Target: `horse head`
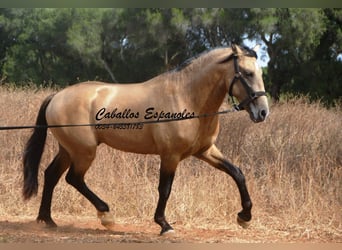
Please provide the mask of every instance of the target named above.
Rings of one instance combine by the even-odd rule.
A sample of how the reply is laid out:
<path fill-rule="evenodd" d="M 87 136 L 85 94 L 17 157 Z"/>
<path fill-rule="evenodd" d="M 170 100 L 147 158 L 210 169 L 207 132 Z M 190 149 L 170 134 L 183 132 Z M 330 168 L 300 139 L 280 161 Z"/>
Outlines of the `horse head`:
<path fill-rule="evenodd" d="M 227 87 L 229 95 L 232 99 L 234 105 L 237 110 L 246 110 L 249 114 L 251 119 L 255 122 L 260 122 L 265 120 L 269 114 L 268 100 L 267 99 L 262 76 L 262 70 L 257 61 L 257 55 L 256 53 L 259 47 L 259 45 L 252 49 L 245 47 L 242 48 L 233 44 L 232 47 L 232 53 L 225 61 L 225 62 L 233 60 L 234 66 L 234 77 L 227 81 L 228 85 Z M 235 104 L 234 97 L 238 98 L 239 104 Z"/>

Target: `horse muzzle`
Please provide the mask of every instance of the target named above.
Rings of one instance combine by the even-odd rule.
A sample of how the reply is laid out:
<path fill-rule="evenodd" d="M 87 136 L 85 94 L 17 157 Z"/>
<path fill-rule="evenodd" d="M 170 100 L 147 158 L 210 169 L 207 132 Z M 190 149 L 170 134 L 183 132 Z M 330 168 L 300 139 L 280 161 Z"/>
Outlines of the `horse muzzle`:
<path fill-rule="evenodd" d="M 249 103 L 249 105 L 247 105 L 246 109 L 249 114 L 252 121 L 256 123 L 265 121 L 269 114 L 269 109 L 266 97 L 259 97 L 258 99 L 254 101 Z"/>

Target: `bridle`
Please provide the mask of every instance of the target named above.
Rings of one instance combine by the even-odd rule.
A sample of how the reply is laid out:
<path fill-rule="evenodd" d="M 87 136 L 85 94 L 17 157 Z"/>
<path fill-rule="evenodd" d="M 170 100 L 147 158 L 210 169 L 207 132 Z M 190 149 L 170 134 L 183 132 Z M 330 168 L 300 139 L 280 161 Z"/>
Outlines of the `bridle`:
<path fill-rule="evenodd" d="M 254 91 L 249 85 L 243 76 L 239 68 L 238 61 L 238 55 L 236 54 L 232 54 L 228 59 L 228 60 L 233 59 L 234 61 L 234 65 L 235 75 L 230 84 L 229 90 L 228 93 L 232 101 L 232 104 L 235 110 L 240 111 L 240 110 L 244 110 L 247 105 L 259 97 L 263 96 L 267 96 L 265 91 Z M 233 87 L 234 85 L 239 79 L 244 88 L 247 94 L 247 97 L 238 104 L 235 103 L 234 97 L 232 93 Z M 246 55 L 249 56 L 251 55 Z"/>

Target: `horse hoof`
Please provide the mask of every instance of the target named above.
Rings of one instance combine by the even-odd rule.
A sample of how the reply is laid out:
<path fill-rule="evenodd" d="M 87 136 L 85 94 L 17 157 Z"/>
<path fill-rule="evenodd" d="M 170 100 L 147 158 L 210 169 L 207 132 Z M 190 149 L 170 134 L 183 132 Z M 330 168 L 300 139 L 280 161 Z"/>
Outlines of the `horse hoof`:
<path fill-rule="evenodd" d="M 115 223 L 114 222 L 114 216 L 108 212 L 98 212 L 98 214 L 97 214 L 99 219 L 101 220 L 101 224 L 108 229 L 112 229 Z"/>
<path fill-rule="evenodd" d="M 175 230 L 174 229 L 170 229 L 168 230 L 167 230 L 163 232 L 160 233 L 161 236 L 171 236 L 175 234 Z"/>
<path fill-rule="evenodd" d="M 43 223 L 45 223 L 45 227 L 48 228 L 57 228 L 57 224 L 50 218 L 48 218 L 38 217 L 36 220 L 36 221 L 38 224 Z"/>
<path fill-rule="evenodd" d="M 243 219 L 238 216 L 237 217 L 237 221 L 240 226 L 245 229 L 247 229 L 251 223 L 251 221 L 247 221 Z"/>

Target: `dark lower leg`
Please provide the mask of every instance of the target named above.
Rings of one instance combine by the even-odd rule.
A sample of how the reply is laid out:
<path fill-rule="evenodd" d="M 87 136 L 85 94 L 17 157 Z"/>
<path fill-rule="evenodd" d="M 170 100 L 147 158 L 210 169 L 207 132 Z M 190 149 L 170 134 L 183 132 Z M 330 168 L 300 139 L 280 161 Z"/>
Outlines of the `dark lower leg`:
<path fill-rule="evenodd" d="M 72 166 L 68 172 L 66 179 L 67 182 L 74 187 L 92 203 L 99 212 L 108 212 L 110 207 L 88 188 L 84 181 L 84 175 L 78 175 L 74 173 L 74 166 Z"/>
<path fill-rule="evenodd" d="M 160 172 L 160 177 L 158 189 L 159 193 L 159 198 L 154 218 L 155 222 L 160 225 L 162 229 L 161 230 L 160 234 L 162 234 L 173 229 L 166 220 L 165 215 L 165 210 L 168 198 L 169 198 L 174 177 L 174 173 L 169 173 L 162 170 Z"/>
<path fill-rule="evenodd" d="M 252 203 L 245 182 L 245 178 L 241 170 L 227 161 L 224 161 L 223 164 L 221 171 L 222 170 L 229 174 L 234 180 L 236 183 L 239 190 L 241 199 L 242 211 L 238 214 L 239 218 L 243 220 L 244 221 L 250 221 L 252 217 L 251 215 Z"/>
<path fill-rule="evenodd" d="M 44 180 L 44 185 L 42 198 L 38 216 L 37 219 L 38 222 L 45 222 L 47 226 L 53 227 L 57 226 L 55 222 L 52 220 L 51 215 L 51 206 L 53 191 L 61 176 L 67 168 L 68 164 L 64 163 L 61 158 L 57 155 L 45 171 Z"/>
<path fill-rule="evenodd" d="M 226 160 L 224 158 L 221 152 L 217 148 L 213 143 L 206 151 L 200 152 L 195 155 L 199 158 L 207 162 L 216 168 L 222 170 L 233 178 L 238 187 L 241 199 L 242 211 L 238 213 L 238 223 L 244 227 L 248 226 L 248 222 L 250 221 L 252 217 L 251 212 L 252 204 L 246 185 L 244 176 L 241 170 Z"/>

